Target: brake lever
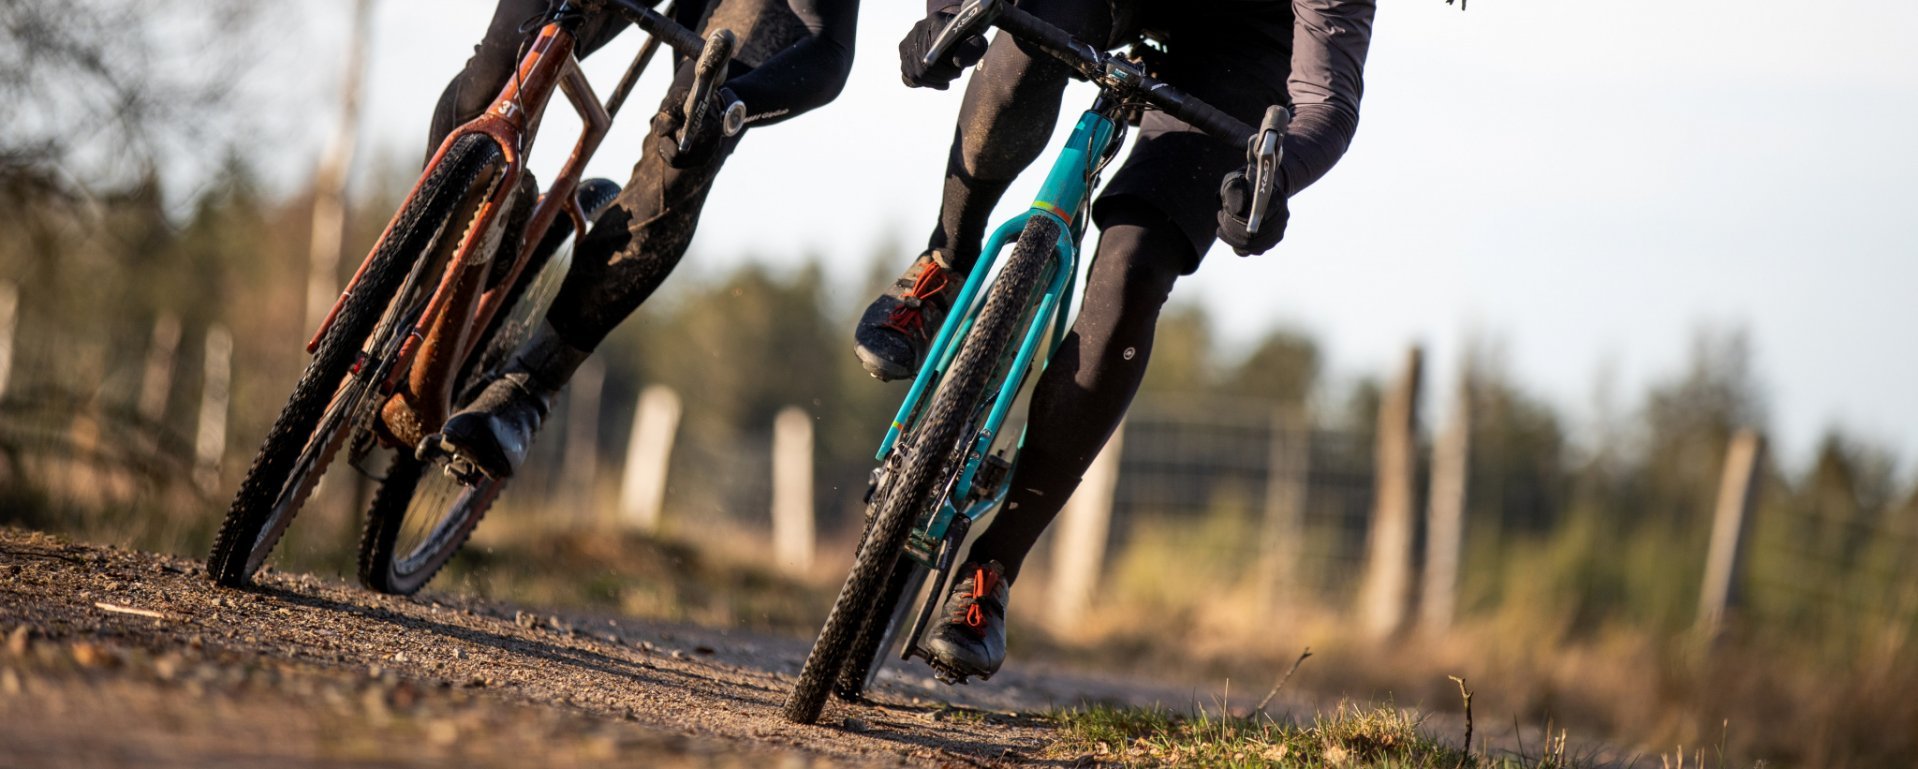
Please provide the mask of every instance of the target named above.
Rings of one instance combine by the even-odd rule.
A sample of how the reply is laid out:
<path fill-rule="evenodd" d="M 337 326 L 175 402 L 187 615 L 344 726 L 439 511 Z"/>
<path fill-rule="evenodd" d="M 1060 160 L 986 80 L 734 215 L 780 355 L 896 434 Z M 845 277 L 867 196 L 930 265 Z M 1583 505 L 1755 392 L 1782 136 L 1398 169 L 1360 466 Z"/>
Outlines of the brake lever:
<path fill-rule="evenodd" d="M 945 57 L 956 43 L 990 25 L 999 14 L 1003 6 L 1003 0 L 966 0 L 952 20 L 941 31 L 920 63 L 927 67 L 932 67 Z"/>
<path fill-rule="evenodd" d="M 1283 158 L 1283 140 L 1291 115 L 1287 109 L 1279 105 L 1271 105 L 1267 110 L 1258 130 L 1247 140 L 1247 167 L 1253 171 L 1251 209 L 1247 221 L 1247 233 L 1255 236 L 1261 227 L 1266 209 L 1275 191 L 1278 171 Z"/>
<path fill-rule="evenodd" d="M 735 36 L 728 29 L 719 29 L 710 33 L 695 65 L 693 82 L 682 108 L 685 119 L 676 143 L 680 152 L 688 151 L 692 140 L 703 127 L 707 105 L 716 95 L 731 61 L 736 42 Z M 727 106 L 721 127 L 726 136 L 736 135 L 743 126 L 744 105 L 737 102 Z"/>

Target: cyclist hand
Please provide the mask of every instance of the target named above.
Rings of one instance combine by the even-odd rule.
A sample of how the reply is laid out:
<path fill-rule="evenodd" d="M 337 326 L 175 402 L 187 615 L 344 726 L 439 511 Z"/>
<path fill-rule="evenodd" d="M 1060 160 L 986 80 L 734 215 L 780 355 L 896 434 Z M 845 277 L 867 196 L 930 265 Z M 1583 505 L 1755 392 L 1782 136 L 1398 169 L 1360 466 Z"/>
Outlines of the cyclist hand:
<path fill-rule="evenodd" d="M 966 69 L 977 63 L 987 51 L 987 42 L 984 36 L 975 34 L 957 42 L 942 59 L 929 66 L 925 65 L 924 60 L 940 33 L 956 15 L 943 9 L 932 13 L 914 25 L 899 44 L 903 80 L 909 86 L 945 90 Z"/>
<path fill-rule="evenodd" d="M 680 147 L 681 130 L 687 126 L 687 117 L 684 113 L 684 105 L 692 85 L 691 66 L 683 67 L 669 91 L 661 110 L 653 119 L 651 127 L 657 152 L 673 167 L 682 169 L 707 165 L 735 143 L 739 133 L 729 136 L 725 132 L 726 112 L 740 100 L 726 87 L 718 87 L 692 122 L 683 152 Z"/>
<path fill-rule="evenodd" d="M 1283 190 L 1277 190 L 1270 198 L 1257 234 L 1248 233 L 1248 221 L 1251 215 L 1252 187 L 1244 168 L 1225 175 L 1220 191 L 1221 208 L 1217 216 L 1218 234 L 1221 240 L 1232 246 L 1238 255 L 1245 256 L 1263 253 L 1276 245 L 1283 237 L 1290 216 Z"/>

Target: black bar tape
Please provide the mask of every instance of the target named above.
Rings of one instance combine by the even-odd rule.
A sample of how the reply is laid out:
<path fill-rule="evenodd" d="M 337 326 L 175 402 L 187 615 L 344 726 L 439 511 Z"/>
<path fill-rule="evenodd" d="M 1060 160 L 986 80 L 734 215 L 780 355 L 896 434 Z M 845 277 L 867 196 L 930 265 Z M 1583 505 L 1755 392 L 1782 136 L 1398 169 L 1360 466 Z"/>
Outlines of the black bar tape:
<path fill-rule="evenodd" d="M 1074 39 L 1070 34 L 1047 22 L 1015 6 L 1006 5 L 994 23 L 1019 38 L 1038 46 L 1043 50 L 1080 70 L 1082 74 L 1098 72 L 1101 66 L 1099 52 L 1091 47 Z"/>
<path fill-rule="evenodd" d="M 1254 133 L 1254 129 L 1242 121 L 1166 83 L 1147 77 L 1142 82 L 1141 92 L 1147 100 L 1165 112 L 1235 147 L 1244 147 Z"/>
<path fill-rule="evenodd" d="M 652 9 L 630 0 L 609 0 L 616 5 L 637 25 L 651 35 L 662 40 L 681 54 L 689 58 L 697 58 L 705 47 L 704 39 L 692 31 Z"/>

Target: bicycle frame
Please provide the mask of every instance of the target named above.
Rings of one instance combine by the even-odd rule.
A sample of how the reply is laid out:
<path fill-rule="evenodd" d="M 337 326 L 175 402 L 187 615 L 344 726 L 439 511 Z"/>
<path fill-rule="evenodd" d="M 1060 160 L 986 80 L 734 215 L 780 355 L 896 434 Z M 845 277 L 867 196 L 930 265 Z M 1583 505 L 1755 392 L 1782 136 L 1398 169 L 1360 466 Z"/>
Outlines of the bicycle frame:
<path fill-rule="evenodd" d="M 436 385 L 454 376 L 478 342 L 479 334 L 466 332 L 485 327 L 502 308 L 503 300 L 520 276 L 534 249 L 562 212 L 572 219 L 576 232 L 583 231 L 586 221 L 573 197 L 581 175 L 609 129 L 613 118 L 600 104 L 573 55 L 576 40 L 571 24 L 557 19 L 542 28 L 505 87 L 483 114 L 453 130 L 442 142 L 399 210 L 404 211 L 433 169 L 461 137 L 477 134 L 487 136 L 501 147 L 505 166 L 447 264 L 420 318 L 409 331 L 390 380 L 382 384 L 382 394 L 390 394 L 405 376 L 418 394 L 442 391 Z M 490 260 L 475 260 L 475 253 L 497 226 L 525 168 L 525 153 L 536 137 L 541 119 L 556 88 L 564 93 L 584 124 L 573 150 L 550 187 L 535 204 L 510 271 L 492 289 L 483 289 L 484 281 L 462 280 L 471 270 L 492 270 Z M 397 213 L 308 344 L 311 354 L 332 325 L 341 307 L 357 288 L 373 255 L 398 225 Z M 425 354 L 437 345 L 446 347 L 435 354 Z M 430 362 L 416 368 L 411 365 L 416 359 Z M 477 300 L 469 293 L 481 287 Z"/>
<path fill-rule="evenodd" d="M 915 423 L 926 397 L 945 373 L 984 304 L 984 287 L 1003 250 L 1015 241 L 1033 216 L 1051 217 L 1060 225 L 1060 234 L 1041 294 L 1004 380 L 999 382 L 988 412 L 976 431 L 966 463 L 931 515 L 915 529 L 906 551 L 929 568 L 939 568 L 935 561 L 956 517 L 964 516 L 967 528 L 1004 501 L 1010 472 L 997 479 L 993 487 L 976 496 L 974 484 L 1043 344 L 1056 351 L 1067 332 L 1069 315 L 1066 311 L 1076 279 L 1087 202 L 1099 167 L 1121 141 L 1120 122 L 1103 101 L 1083 114 L 1056 160 L 1031 208 L 1000 225 L 990 236 L 924 359 L 930 364 L 921 369 L 875 455 L 883 463 L 899 448 L 899 437 Z"/>
<path fill-rule="evenodd" d="M 562 213 L 570 219 L 575 233 L 584 233 L 587 223 L 575 197 L 583 171 L 610 129 L 613 118 L 661 41 L 687 55 L 697 55 L 706 41 L 650 8 L 629 0 L 615 0 L 611 5 L 651 35 L 608 101 L 602 106 L 574 56 L 577 29 L 586 15 L 571 2 L 562 2 L 542 26 L 505 86 L 482 115 L 456 128 L 442 141 L 397 211 L 404 212 L 421 192 L 421 186 L 460 139 L 476 134 L 488 137 L 500 147 L 504 164 L 446 265 L 419 319 L 414 323 L 379 394 L 388 397 L 405 382 L 416 396 L 450 392 L 447 382 L 457 375 L 482 340 L 476 330 L 487 328 L 502 307 L 545 236 Z M 492 259 L 478 259 L 504 224 L 503 216 L 525 170 L 526 156 L 556 89 L 564 94 L 583 123 L 571 153 L 548 188 L 535 202 L 508 270 L 490 289 L 474 272 L 493 270 Z M 383 244 L 400 224 L 397 212 L 306 346 L 309 354 L 315 352 Z M 433 412 L 442 419 L 448 404 L 439 403 Z M 425 424 L 424 433 L 436 432 L 439 424 Z"/>

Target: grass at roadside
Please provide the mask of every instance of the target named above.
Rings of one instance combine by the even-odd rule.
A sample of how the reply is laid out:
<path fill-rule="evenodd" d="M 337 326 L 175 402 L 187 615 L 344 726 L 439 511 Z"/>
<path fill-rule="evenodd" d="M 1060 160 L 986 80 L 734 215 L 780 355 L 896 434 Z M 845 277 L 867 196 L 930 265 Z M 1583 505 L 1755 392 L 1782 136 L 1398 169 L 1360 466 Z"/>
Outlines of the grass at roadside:
<path fill-rule="evenodd" d="M 1189 715 L 1158 709 L 1091 706 L 1051 714 L 1061 736 L 1047 751 L 1051 757 L 1101 765 L 1128 767 L 1397 767 L 1405 769 L 1573 769 L 1596 764 L 1567 754 L 1561 743 L 1539 756 L 1484 756 L 1465 753 L 1459 747 L 1421 733 L 1419 716 L 1393 708 L 1345 706 L 1305 724 L 1259 715 L 1244 717 L 1200 712 Z"/>

